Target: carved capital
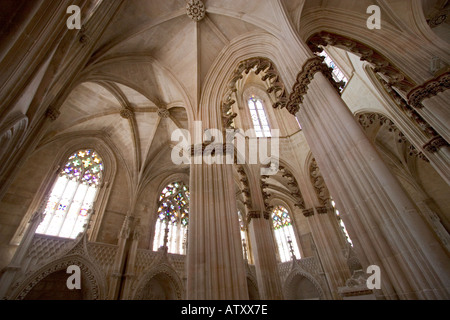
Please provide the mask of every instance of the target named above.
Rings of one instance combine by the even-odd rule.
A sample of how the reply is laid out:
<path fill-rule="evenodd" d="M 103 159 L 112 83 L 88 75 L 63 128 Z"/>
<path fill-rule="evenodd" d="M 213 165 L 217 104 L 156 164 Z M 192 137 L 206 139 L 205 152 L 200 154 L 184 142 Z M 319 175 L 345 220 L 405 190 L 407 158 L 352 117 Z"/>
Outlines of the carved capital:
<path fill-rule="evenodd" d="M 314 208 L 311 208 L 307 209 L 303 209 L 303 212 L 302 212 L 305 217 L 309 217 L 314 215 Z"/>
<path fill-rule="evenodd" d="M 249 225 L 252 219 L 257 219 L 261 218 L 261 213 L 258 211 L 249 211 L 247 215 L 247 225 Z"/>
<path fill-rule="evenodd" d="M 441 148 L 445 146 L 448 146 L 448 144 L 446 140 L 440 136 L 439 136 L 432 139 L 427 143 L 423 146 L 423 149 L 428 152 L 433 153 L 437 152 Z"/>
<path fill-rule="evenodd" d="M 364 44 L 344 36 L 323 31 L 312 36 L 308 41 L 308 45 L 313 52 L 320 52 L 324 50 L 321 48 L 329 45 L 347 50 L 359 56 L 362 61 L 366 61 L 374 67 L 375 72 L 378 72 L 386 78 L 389 84 L 397 87 L 401 90 L 407 92 L 416 84 L 397 68 L 390 63 L 385 57 L 375 50 L 369 47 Z"/>
<path fill-rule="evenodd" d="M 449 71 L 437 77 L 426 82 L 422 85 L 418 86 L 414 88 L 409 92 L 407 97 L 409 105 L 415 108 L 423 108 L 422 102 L 426 99 L 435 96 L 439 93 L 444 91 L 450 88 L 450 71 Z"/>
<path fill-rule="evenodd" d="M 297 76 L 297 80 L 293 87 L 292 92 L 289 97 L 286 107 L 291 114 L 295 116 L 300 109 L 300 106 L 308 90 L 309 85 L 313 79 L 316 73 L 322 72 L 326 78 L 330 80 L 331 84 L 334 86 L 338 93 L 340 93 L 340 90 L 343 85 L 342 83 L 337 83 L 334 79 L 332 75 L 332 68 L 329 68 L 324 62 L 324 57 L 320 56 L 315 56 L 315 57 L 308 59 L 304 64 L 301 71 Z"/>
<path fill-rule="evenodd" d="M 319 215 L 320 214 L 327 214 L 329 210 L 328 209 L 327 207 L 323 206 L 319 207 L 316 207 L 316 209 Z"/>

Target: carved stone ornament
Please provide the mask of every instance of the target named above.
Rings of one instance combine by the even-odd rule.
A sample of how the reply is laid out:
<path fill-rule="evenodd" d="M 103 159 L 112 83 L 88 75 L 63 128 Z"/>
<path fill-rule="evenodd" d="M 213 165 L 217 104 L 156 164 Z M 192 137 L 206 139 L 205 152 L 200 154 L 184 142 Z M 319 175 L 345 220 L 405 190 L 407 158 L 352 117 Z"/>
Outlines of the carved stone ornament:
<path fill-rule="evenodd" d="M 428 158 L 413 145 L 410 142 L 402 132 L 398 128 L 392 121 L 383 115 L 376 113 L 367 113 L 363 113 L 356 117 L 363 130 L 367 130 L 373 126 L 379 125 L 381 127 L 386 127 L 389 132 L 396 135 L 396 139 L 398 143 L 404 143 L 409 151 L 409 156 L 415 156 L 425 161 L 425 162 L 429 162 Z"/>
<path fill-rule="evenodd" d="M 439 136 L 440 137 L 436 137 L 431 140 L 426 144 L 422 147 L 427 151 L 433 153 L 437 152 L 440 148 L 447 146 L 448 146 L 448 144 L 446 140 Z"/>
<path fill-rule="evenodd" d="M 261 75 L 261 81 L 268 81 L 267 93 L 275 95 L 276 102 L 273 105 L 274 108 L 285 108 L 288 99 L 285 86 L 273 62 L 266 58 L 258 57 L 254 57 L 240 62 L 236 70 L 234 71 L 228 84 L 229 91 L 226 93 L 222 103 L 222 121 L 225 128 L 233 128 L 233 120 L 237 115 L 232 112 L 232 107 L 237 101 L 231 97 L 237 92 L 237 82 L 243 78 L 244 74 L 248 74 L 253 69 L 256 75 Z"/>
<path fill-rule="evenodd" d="M 60 115 L 60 111 L 57 109 L 51 106 L 46 110 L 45 116 L 51 120 L 51 121 L 55 121 Z"/>
<path fill-rule="evenodd" d="M 411 106 L 415 108 L 423 108 L 422 101 L 428 98 L 430 98 L 450 88 L 450 71 L 449 71 L 441 75 L 436 78 L 432 79 L 417 87 L 411 90 L 408 94 L 408 101 Z"/>
<path fill-rule="evenodd" d="M 206 10 L 204 5 L 202 1 L 200 0 L 189 0 L 187 3 L 186 7 L 187 11 L 187 15 L 193 20 L 198 22 L 202 20 L 205 16 Z"/>
<path fill-rule="evenodd" d="M 308 41 L 308 45 L 314 53 L 322 52 L 324 50 L 321 48 L 329 45 L 350 51 L 360 57 L 361 61 L 367 61 L 374 67 L 374 71 L 383 75 L 391 86 L 394 86 L 407 93 L 416 84 L 397 68 L 390 63 L 383 55 L 369 47 L 355 40 L 339 35 L 323 31 L 312 36 Z"/>
<path fill-rule="evenodd" d="M 314 215 L 314 208 L 310 208 L 308 209 L 304 209 L 302 212 L 305 217 L 309 217 Z"/>
<path fill-rule="evenodd" d="M 333 79 L 332 73 L 333 69 L 327 66 L 324 62 L 324 57 L 317 56 L 307 60 L 304 64 L 302 69 L 298 75 L 297 74 L 297 79 L 286 105 L 287 110 L 293 115 L 295 116 L 299 110 L 304 98 L 308 90 L 309 85 L 313 79 L 315 74 L 321 71 L 327 79 L 328 78 L 339 94 L 344 84 L 342 82 L 338 83 Z"/>
<path fill-rule="evenodd" d="M 158 108 L 158 109 L 157 113 L 159 117 L 165 119 L 170 117 L 170 111 L 168 109 L 162 108 Z"/>
<path fill-rule="evenodd" d="M 133 112 L 132 110 L 127 108 L 124 108 L 120 110 L 120 116 L 125 119 L 131 119 L 133 116 Z"/>

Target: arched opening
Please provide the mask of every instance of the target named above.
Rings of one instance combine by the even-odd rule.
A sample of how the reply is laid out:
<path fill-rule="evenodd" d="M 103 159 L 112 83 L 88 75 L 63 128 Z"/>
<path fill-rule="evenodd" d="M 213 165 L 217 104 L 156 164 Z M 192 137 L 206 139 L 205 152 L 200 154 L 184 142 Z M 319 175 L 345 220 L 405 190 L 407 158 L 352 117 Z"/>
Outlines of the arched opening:
<path fill-rule="evenodd" d="M 292 280 L 289 286 L 289 289 L 286 298 L 290 300 L 320 300 L 320 293 L 312 281 L 308 279 L 308 278 L 298 274 Z"/>
<path fill-rule="evenodd" d="M 162 191 L 158 200 L 158 215 L 155 228 L 155 234 L 153 244 L 153 250 L 156 251 L 163 246 L 167 246 L 169 253 L 180 254 L 186 254 L 187 239 L 187 235 L 189 219 L 189 200 L 190 196 L 188 187 L 182 182 L 175 182 L 167 185 Z"/>
<path fill-rule="evenodd" d="M 178 297 L 175 285 L 170 277 L 163 273 L 159 273 L 154 276 L 147 282 L 142 291 L 141 300 L 178 300 Z"/>
<path fill-rule="evenodd" d="M 63 269 L 50 274 L 40 281 L 28 292 L 24 298 L 24 300 L 88 300 L 89 298 L 87 292 L 89 289 L 89 285 L 86 280 L 82 272 L 81 277 L 81 289 L 76 289 L 70 290 L 67 286 L 66 282 L 70 275 L 65 272 L 67 271 Z"/>
<path fill-rule="evenodd" d="M 285 262 L 289 261 L 292 257 L 292 252 L 298 260 L 301 256 L 292 224 L 292 219 L 289 214 L 288 210 L 282 206 L 276 206 L 272 212 L 272 221 L 274 234 L 278 249 L 279 258 L 281 262 Z"/>
<path fill-rule="evenodd" d="M 103 162 L 101 157 L 92 149 L 83 149 L 74 153 L 68 158 L 64 167 L 59 173 L 59 175 L 54 184 L 45 208 L 45 215 L 44 219 L 37 229 L 35 233 L 74 239 L 79 233 L 83 231 L 91 213 L 98 191 L 102 179 L 103 169 Z"/>

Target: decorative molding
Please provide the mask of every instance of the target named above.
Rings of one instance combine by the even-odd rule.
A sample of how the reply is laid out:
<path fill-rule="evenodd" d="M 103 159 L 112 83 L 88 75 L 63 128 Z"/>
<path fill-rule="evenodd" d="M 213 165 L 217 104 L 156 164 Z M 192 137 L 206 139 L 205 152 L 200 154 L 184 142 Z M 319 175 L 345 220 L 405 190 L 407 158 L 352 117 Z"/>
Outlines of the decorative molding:
<path fill-rule="evenodd" d="M 301 70 L 297 76 L 297 80 L 293 87 L 292 91 L 290 95 L 287 103 L 285 106 L 290 113 L 295 116 L 299 110 L 304 98 L 308 90 L 309 85 L 313 79 L 315 74 L 321 71 L 325 77 L 330 80 L 330 82 L 334 87 L 340 95 L 341 89 L 344 85 L 344 82 L 337 83 L 334 79 L 332 73 L 333 69 L 327 66 L 324 62 L 324 57 L 320 56 L 316 56 L 307 60 L 304 64 Z M 278 106 L 274 106 L 275 108 Z"/>
<path fill-rule="evenodd" d="M 274 94 L 276 102 L 273 105 L 274 108 L 284 108 L 288 101 L 287 93 L 284 84 L 278 71 L 273 62 L 266 58 L 260 57 L 256 57 L 241 61 L 232 75 L 228 85 L 229 90 L 226 94 L 222 104 L 222 122 L 225 128 L 234 128 L 233 121 L 237 115 L 232 112 L 232 106 L 236 103 L 236 99 L 233 99 L 233 95 L 237 92 L 237 82 L 242 79 L 244 74 L 249 74 L 253 69 L 256 75 L 261 75 L 261 80 L 268 83 L 268 87 L 266 91 L 269 94 Z"/>
<path fill-rule="evenodd" d="M 329 208 L 325 206 L 320 206 L 322 207 L 316 207 L 316 212 L 317 210 L 318 214 L 327 214 L 329 212 Z"/>
<path fill-rule="evenodd" d="M 403 97 L 398 94 L 392 86 L 391 86 L 382 78 L 377 74 L 375 74 L 376 79 L 380 82 L 385 91 L 391 98 L 398 107 L 400 108 L 407 118 L 411 119 L 418 129 L 427 137 L 433 137 L 438 135 L 434 129 L 423 119 L 421 115 L 410 106 Z"/>
<path fill-rule="evenodd" d="M 295 177 L 287 168 L 281 165 L 279 167 L 279 171 L 284 179 L 287 180 L 287 184 L 289 188 L 290 193 L 296 200 L 295 206 L 301 209 L 305 209 L 305 202 L 301 193 L 299 186 Z"/>
<path fill-rule="evenodd" d="M 431 79 L 423 84 L 414 88 L 410 90 L 407 96 L 408 101 L 409 105 L 415 108 L 419 109 L 424 107 L 422 103 L 425 99 L 435 96 L 439 93 L 444 91 L 450 88 L 450 71 L 448 71 L 435 78 Z"/>
<path fill-rule="evenodd" d="M 409 156 L 415 156 L 429 163 L 429 159 L 421 152 L 416 149 L 414 145 L 412 145 L 406 137 L 398 128 L 392 121 L 385 116 L 377 113 L 372 113 L 366 112 L 368 113 L 362 113 L 357 116 L 357 120 L 363 129 L 367 129 L 377 124 L 380 126 L 385 126 L 389 132 L 391 132 L 397 135 L 397 143 L 405 143 L 409 151 Z M 424 150 L 428 151 L 430 150 L 426 150 L 424 147 Z"/>
<path fill-rule="evenodd" d="M 187 15 L 193 20 L 197 22 L 202 20 L 205 16 L 206 12 L 205 6 L 201 0 L 189 0 L 186 5 Z"/>
<path fill-rule="evenodd" d="M 411 88 L 415 87 L 415 83 L 397 68 L 386 58 L 381 54 L 375 50 L 357 41 L 344 36 L 323 31 L 310 37 L 307 42 L 309 47 L 315 54 L 323 51 L 322 47 L 330 45 L 347 50 L 357 55 L 361 58 L 361 61 L 368 61 L 374 68 L 375 73 L 379 73 L 388 80 L 389 85 L 394 86 L 407 93 Z"/>
<path fill-rule="evenodd" d="M 310 178 L 318 199 L 321 205 L 325 206 L 329 205 L 330 197 L 330 195 L 325 183 L 325 182 L 320 172 L 320 170 L 316 162 L 315 158 L 314 157 L 311 161 L 310 166 Z"/>
<path fill-rule="evenodd" d="M 314 208 L 310 208 L 308 209 L 303 209 L 302 212 L 305 217 L 309 217 L 314 215 Z"/>
<path fill-rule="evenodd" d="M 449 145 L 446 140 L 439 136 L 432 139 L 423 146 L 423 149 L 428 152 L 433 153 L 434 153 L 438 152 L 440 148 L 444 147 L 449 146 Z"/>

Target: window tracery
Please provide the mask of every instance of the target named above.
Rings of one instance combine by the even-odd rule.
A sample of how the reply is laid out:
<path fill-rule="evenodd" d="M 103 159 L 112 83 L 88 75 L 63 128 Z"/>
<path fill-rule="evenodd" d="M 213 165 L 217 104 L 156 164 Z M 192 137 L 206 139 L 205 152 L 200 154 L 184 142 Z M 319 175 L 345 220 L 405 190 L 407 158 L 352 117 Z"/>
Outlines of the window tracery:
<path fill-rule="evenodd" d="M 44 219 L 37 229 L 35 233 L 68 238 L 76 238 L 79 233 L 83 231 L 87 222 L 96 198 L 97 192 L 101 183 L 103 170 L 103 161 L 95 151 L 90 149 L 84 149 L 76 152 L 69 157 L 64 167 L 60 172 L 50 194 L 44 213 Z"/>
<path fill-rule="evenodd" d="M 276 206 L 272 212 L 272 221 L 276 243 L 277 243 L 279 255 L 281 262 L 285 262 L 290 260 L 292 257 L 291 249 L 297 258 L 299 260 L 301 256 L 298 247 L 293 227 L 291 218 L 288 211 L 285 207 L 281 206 Z"/>
<path fill-rule="evenodd" d="M 189 221 L 189 189 L 183 182 L 176 182 L 168 185 L 163 189 L 158 200 L 158 215 L 155 230 L 155 235 L 153 245 L 153 250 L 156 251 L 161 247 L 166 245 L 169 253 L 182 254 L 186 254 L 187 232 Z"/>

